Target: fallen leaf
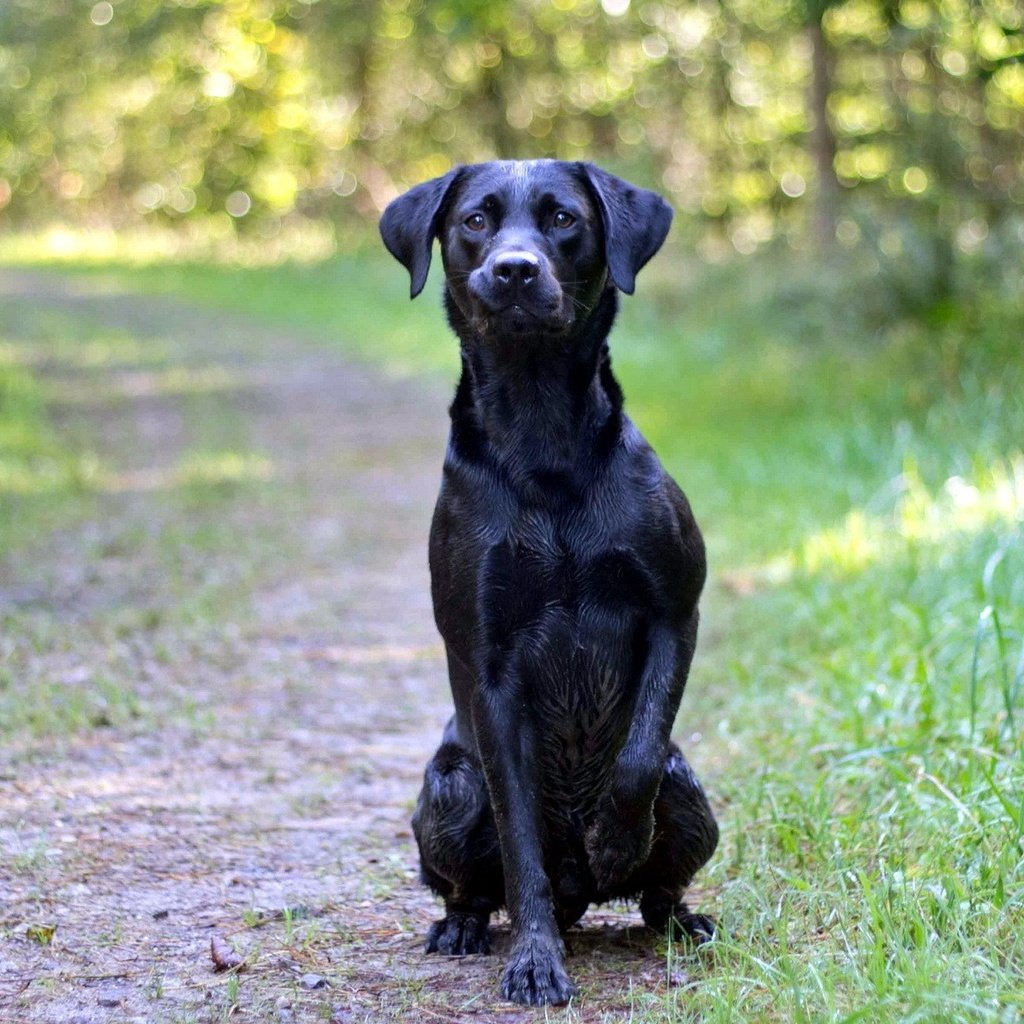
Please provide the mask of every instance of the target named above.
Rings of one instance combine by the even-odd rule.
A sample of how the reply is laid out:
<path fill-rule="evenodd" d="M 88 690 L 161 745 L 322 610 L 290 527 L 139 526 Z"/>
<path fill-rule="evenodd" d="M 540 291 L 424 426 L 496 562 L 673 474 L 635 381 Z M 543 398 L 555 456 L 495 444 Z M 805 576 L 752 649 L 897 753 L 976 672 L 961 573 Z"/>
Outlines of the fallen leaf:
<path fill-rule="evenodd" d="M 210 953 L 214 971 L 219 972 L 240 969 L 244 966 L 244 959 L 223 939 L 218 936 L 212 936 L 210 947 Z"/>

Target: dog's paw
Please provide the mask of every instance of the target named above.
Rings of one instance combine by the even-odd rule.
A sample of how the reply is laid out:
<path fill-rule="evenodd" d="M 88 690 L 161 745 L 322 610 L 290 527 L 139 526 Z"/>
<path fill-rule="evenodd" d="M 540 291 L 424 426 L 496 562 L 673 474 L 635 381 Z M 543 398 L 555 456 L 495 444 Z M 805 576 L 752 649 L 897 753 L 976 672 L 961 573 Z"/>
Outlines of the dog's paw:
<path fill-rule="evenodd" d="M 654 899 L 645 896 L 640 903 L 641 913 L 646 924 L 653 930 L 669 937 L 674 941 L 688 940 L 695 945 L 702 945 L 713 940 L 716 933 L 717 925 L 713 918 L 703 914 L 690 912 L 685 902 L 673 903 L 662 898 Z"/>
<path fill-rule="evenodd" d="M 503 997 L 512 1002 L 529 1006 L 565 1005 L 578 991 L 564 970 L 560 942 L 533 940 L 517 946 L 506 968 L 501 987 Z"/>
<path fill-rule="evenodd" d="M 600 892 L 610 892 L 623 885 L 627 880 L 646 860 L 650 852 L 654 829 L 653 815 L 648 815 L 646 819 L 630 827 L 603 814 L 589 828 L 585 837 L 585 846 L 592 875 Z"/>
<path fill-rule="evenodd" d="M 714 939 L 717 927 L 715 920 L 706 915 L 689 912 L 684 905 L 680 905 L 670 920 L 669 927 L 673 939 L 677 940 L 687 938 L 695 945 L 702 945 Z"/>
<path fill-rule="evenodd" d="M 452 913 L 443 919 L 433 923 L 428 931 L 425 950 L 428 954 L 436 952 L 453 956 L 462 956 L 474 954 L 486 954 L 490 952 L 489 928 L 486 918 L 474 914 Z"/>

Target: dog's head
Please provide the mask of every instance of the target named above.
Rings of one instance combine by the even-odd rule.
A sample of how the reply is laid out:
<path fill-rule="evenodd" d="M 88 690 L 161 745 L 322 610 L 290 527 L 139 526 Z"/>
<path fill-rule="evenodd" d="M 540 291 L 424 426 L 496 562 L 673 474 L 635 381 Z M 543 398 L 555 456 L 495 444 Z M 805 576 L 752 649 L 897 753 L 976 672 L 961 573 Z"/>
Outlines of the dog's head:
<path fill-rule="evenodd" d="M 477 335 L 565 335 L 588 316 L 608 282 L 631 295 L 637 273 L 662 245 L 671 223 L 672 210 L 664 200 L 588 163 L 541 161 L 500 161 L 457 167 L 446 175 L 424 183 L 395 199 L 386 209 L 379 226 L 386 247 L 410 272 L 412 298 L 420 293 L 427 279 L 434 237 L 440 238 L 449 296 Z"/>

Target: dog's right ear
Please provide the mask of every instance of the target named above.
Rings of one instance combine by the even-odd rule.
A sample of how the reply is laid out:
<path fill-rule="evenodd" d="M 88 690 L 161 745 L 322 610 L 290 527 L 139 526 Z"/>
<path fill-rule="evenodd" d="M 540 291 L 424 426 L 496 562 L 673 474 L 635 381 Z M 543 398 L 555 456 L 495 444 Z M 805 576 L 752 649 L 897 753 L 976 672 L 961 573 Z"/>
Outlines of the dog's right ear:
<path fill-rule="evenodd" d="M 409 270 L 411 281 L 411 298 L 415 298 L 422 290 L 426 282 L 430 265 L 433 241 L 438 232 L 439 216 L 452 187 L 462 168 L 455 168 L 445 175 L 420 184 L 395 199 L 386 208 L 378 225 L 386 249 Z"/>
<path fill-rule="evenodd" d="M 598 201 L 604 227 L 606 256 L 610 276 L 614 284 L 626 294 L 634 294 L 636 275 L 661 247 L 668 233 L 673 217 L 673 211 L 666 201 L 655 193 L 631 184 L 590 163 L 576 165 L 582 170 Z"/>

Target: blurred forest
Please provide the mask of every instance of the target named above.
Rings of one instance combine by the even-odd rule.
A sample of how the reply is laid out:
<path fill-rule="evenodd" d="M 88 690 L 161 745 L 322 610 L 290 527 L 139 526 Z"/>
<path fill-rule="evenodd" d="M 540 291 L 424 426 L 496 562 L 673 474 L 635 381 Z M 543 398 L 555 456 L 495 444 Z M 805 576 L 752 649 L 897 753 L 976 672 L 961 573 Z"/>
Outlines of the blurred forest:
<path fill-rule="evenodd" d="M 0 226 L 38 228 L 56 220 L 94 226 L 203 221 L 213 232 L 271 234 L 283 223 L 329 220 L 343 237 L 358 237 L 397 191 L 460 162 L 499 157 L 588 158 L 667 194 L 681 215 L 676 231 L 707 260 L 752 253 L 778 239 L 808 250 L 839 247 L 911 264 L 915 303 L 934 308 L 953 294 L 962 267 L 990 288 L 1023 289 L 1019 251 L 1024 240 L 1024 6 L 1017 0 L 274 0 L 45 0 L 5 0 L 0 7 Z"/>

